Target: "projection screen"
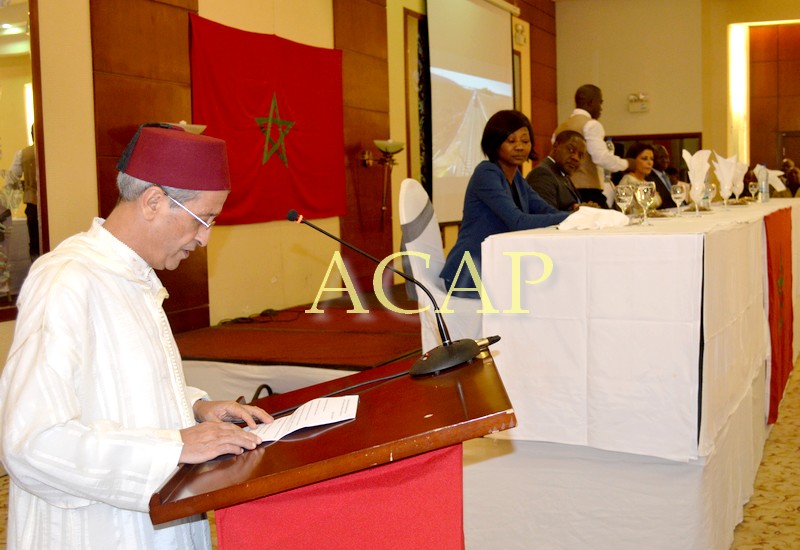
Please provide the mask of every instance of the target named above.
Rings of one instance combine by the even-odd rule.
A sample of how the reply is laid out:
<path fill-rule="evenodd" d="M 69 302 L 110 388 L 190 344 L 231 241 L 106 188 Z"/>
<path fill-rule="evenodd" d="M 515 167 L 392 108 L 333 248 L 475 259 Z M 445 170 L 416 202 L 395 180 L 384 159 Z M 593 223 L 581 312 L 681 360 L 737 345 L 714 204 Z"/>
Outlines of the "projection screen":
<path fill-rule="evenodd" d="M 504 2 L 493 0 L 428 0 L 427 5 L 431 74 L 432 174 L 433 205 L 440 222 L 461 221 L 466 185 L 476 165 L 485 158 L 480 148 L 481 135 L 486 122 L 491 115 L 500 110 L 513 108 L 513 51 L 511 13 L 502 7 Z"/>

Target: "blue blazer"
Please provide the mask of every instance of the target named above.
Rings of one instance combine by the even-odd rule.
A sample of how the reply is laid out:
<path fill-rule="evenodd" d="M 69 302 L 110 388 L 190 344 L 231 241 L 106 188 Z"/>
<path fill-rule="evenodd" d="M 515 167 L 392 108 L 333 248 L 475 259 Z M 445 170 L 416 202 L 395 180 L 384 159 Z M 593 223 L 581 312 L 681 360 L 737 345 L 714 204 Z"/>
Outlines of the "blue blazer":
<path fill-rule="evenodd" d="M 514 177 L 513 183 L 519 195 L 522 209 L 516 205 L 509 185 L 502 170 L 498 164 L 485 160 L 478 165 L 470 178 L 465 195 L 462 222 L 456 243 L 448 255 L 440 275 L 449 290 L 465 252 L 469 251 L 479 271 L 481 267 L 481 244 L 489 236 L 510 231 L 545 227 L 558 224 L 572 213 L 560 211 L 546 202 L 531 188 L 518 170 Z M 457 287 L 475 287 L 467 269 L 463 268 L 459 276 Z M 480 297 L 475 292 L 458 293 L 456 294 L 474 298 Z"/>

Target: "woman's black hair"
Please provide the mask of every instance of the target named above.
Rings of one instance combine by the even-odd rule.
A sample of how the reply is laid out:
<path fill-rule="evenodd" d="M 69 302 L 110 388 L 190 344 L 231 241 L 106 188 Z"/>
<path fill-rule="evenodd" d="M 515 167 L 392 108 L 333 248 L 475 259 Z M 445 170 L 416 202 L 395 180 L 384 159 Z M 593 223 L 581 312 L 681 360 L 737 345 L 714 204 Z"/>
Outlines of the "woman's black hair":
<path fill-rule="evenodd" d="M 500 110 L 489 118 L 484 129 L 481 141 L 481 148 L 484 153 L 491 162 L 496 162 L 499 157 L 499 150 L 501 145 L 505 142 L 509 135 L 524 127 L 528 129 L 531 141 L 531 150 L 529 157 L 532 161 L 538 158 L 533 147 L 533 133 L 530 121 L 526 115 L 516 110 Z"/>
<path fill-rule="evenodd" d="M 637 142 L 630 146 L 626 154 L 626 158 L 635 159 L 644 151 L 649 150 L 655 154 L 655 151 L 653 145 L 641 142 Z"/>

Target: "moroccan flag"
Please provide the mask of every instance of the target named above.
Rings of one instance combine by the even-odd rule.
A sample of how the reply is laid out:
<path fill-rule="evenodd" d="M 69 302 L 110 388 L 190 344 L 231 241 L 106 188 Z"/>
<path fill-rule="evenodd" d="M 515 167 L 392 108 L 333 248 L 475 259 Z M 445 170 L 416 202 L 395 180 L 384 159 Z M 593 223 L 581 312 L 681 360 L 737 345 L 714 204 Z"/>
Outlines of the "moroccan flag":
<path fill-rule="evenodd" d="M 793 367 L 792 359 L 793 329 L 793 306 L 791 222 L 791 208 L 786 208 L 765 216 L 765 223 L 767 246 L 769 317 L 770 335 L 772 352 L 771 361 L 768 423 L 772 424 L 777 421 L 779 407 L 788 379 Z"/>
<path fill-rule="evenodd" d="M 341 52 L 299 44 L 276 36 L 243 31 L 222 25 L 191 14 L 192 42 L 191 51 L 193 123 L 208 125 L 205 134 L 226 140 L 231 174 L 232 190 L 217 223 L 227 225 L 254 223 L 285 219 L 288 209 L 297 209 L 306 219 L 339 216 L 345 214 L 345 184 Z"/>

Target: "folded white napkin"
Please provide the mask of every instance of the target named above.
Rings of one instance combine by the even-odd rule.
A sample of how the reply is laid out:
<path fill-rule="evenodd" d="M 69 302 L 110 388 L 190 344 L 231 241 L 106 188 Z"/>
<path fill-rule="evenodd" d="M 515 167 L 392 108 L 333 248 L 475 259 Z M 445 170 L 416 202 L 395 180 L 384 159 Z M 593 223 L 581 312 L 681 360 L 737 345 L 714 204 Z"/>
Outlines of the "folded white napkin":
<path fill-rule="evenodd" d="M 578 210 L 573 213 L 557 226 L 559 230 L 584 229 L 593 229 L 609 227 L 619 227 L 628 225 L 629 221 L 628 217 L 620 212 L 613 210 L 608 210 L 585 206 L 580 206 Z"/>
<path fill-rule="evenodd" d="M 762 164 L 760 164 L 755 167 L 754 172 L 759 181 L 759 182 L 765 177 L 770 185 L 777 191 L 782 191 L 786 189 L 785 184 L 781 181 L 779 176 L 783 175 L 783 172 L 779 170 L 774 170 L 768 169 Z"/>
<path fill-rule="evenodd" d="M 696 203 L 700 202 L 705 194 L 705 178 L 709 168 L 708 160 L 711 154 L 711 150 L 699 150 L 693 155 L 684 149 L 682 153 L 683 158 L 687 165 L 690 184 L 690 196 Z"/>
<path fill-rule="evenodd" d="M 777 191 L 782 191 L 786 189 L 785 185 L 780 178 L 780 176 L 784 175 L 784 172 L 780 170 L 776 170 L 768 169 L 768 181 L 771 186 Z"/>
<path fill-rule="evenodd" d="M 715 151 L 714 153 L 716 158 L 712 163 L 715 169 L 715 173 L 719 182 L 720 196 L 724 199 L 729 198 L 733 190 L 733 178 L 736 170 L 737 162 L 737 155 L 727 158 L 723 157 Z"/>

